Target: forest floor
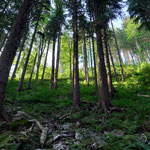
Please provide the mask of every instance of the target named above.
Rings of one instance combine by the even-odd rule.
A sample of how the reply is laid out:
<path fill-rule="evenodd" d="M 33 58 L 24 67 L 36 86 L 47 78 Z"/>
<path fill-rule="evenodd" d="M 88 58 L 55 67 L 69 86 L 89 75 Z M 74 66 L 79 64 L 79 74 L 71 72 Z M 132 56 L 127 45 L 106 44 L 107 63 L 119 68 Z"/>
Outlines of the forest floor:
<path fill-rule="evenodd" d="M 98 95 L 96 94 L 93 81 L 90 82 L 90 86 L 86 85 L 85 81 L 80 80 L 80 94 L 82 103 L 81 104 L 80 111 L 72 107 L 72 96 L 71 92 L 72 86 L 70 79 L 65 79 L 59 80 L 58 89 L 52 92 L 49 90 L 49 81 L 46 81 L 42 84 L 39 83 L 30 90 L 24 90 L 21 92 L 15 92 L 19 81 L 9 82 L 7 88 L 7 93 L 6 97 L 7 101 L 7 110 L 12 121 L 8 124 L 1 122 L 0 125 L 0 149 L 7 150 L 17 150 L 21 149 L 26 150 L 44 149 L 49 150 L 49 149 L 60 150 L 90 150 L 94 149 L 115 150 L 150 150 L 150 86 L 141 85 L 137 80 L 130 77 L 124 82 L 119 82 L 121 83 L 114 82 L 114 86 L 117 91 L 112 100 L 112 103 L 114 108 L 109 114 L 104 114 L 98 106 Z M 27 87 L 27 80 L 23 86 Z M 43 139 L 45 145 L 41 144 Z M 45 128 L 48 132 L 44 131 L 45 135 L 43 131 Z M 41 137 L 41 143 L 39 142 Z"/>

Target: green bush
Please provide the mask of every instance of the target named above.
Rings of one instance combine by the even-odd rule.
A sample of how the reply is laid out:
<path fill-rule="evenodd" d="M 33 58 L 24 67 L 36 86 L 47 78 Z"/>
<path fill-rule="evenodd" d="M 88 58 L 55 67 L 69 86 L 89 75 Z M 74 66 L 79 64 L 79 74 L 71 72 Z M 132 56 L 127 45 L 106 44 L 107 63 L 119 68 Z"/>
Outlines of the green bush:
<path fill-rule="evenodd" d="M 144 84 L 145 85 L 150 85 L 150 64 L 146 63 L 148 62 L 144 62 L 141 64 L 141 68 L 139 72 L 140 74 L 139 79 L 140 83 Z"/>
<path fill-rule="evenodd" d="M 124 69 L 126 77 L 130 77 L 135 76 L 137 72 L 136 73 L 136 68 L 134 66 L 130 65 L 127 66 L 123 68 L 126 68 Z"/>

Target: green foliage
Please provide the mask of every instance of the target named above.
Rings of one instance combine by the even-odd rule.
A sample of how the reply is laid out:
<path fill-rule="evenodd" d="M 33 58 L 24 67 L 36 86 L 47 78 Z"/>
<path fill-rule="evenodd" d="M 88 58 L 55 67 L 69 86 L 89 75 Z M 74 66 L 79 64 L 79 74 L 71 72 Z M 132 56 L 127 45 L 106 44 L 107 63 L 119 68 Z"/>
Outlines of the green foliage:
<path fill-rule="evenodd" d="M 0 149 L 2 149 L 6 148 L 8 150 L 17 150 L 19 148 L 20 144 L 21 143 L 15 144 L 16 143 L 11 143 L 12 141 L 17 140 L 18 137 L 23 140 L 24 139 L 23 136 L 19 135 L 18 135 L 14 132 L 10 131 L 6 131 L 6 132 L 1 134 L 0 137 Z"/>
<path fill-rule="evenodd" d="M 6 97 L 8 106 L 12 108 L 12 112 L 15 113 L 18 109 L 27 113 L 32 116 L 32 117 L 42 121 L 45 118 L 52 118 L 54 122 L 57 121 L 57 124 L 73 123 L 72 129 L 68 129 L 74 131 L 78 130 L 82 132 L 83 138 L 78 145 L 73 142 L 70 147 L 70 149 L 88 149 L 96 141 L 97 137 L 100 144 L 104 143 L 103 144 L 102 149 L 111 150 L 117 150 L 124 149 L 128 150 L 135 149 L 142 149 L 146 150 L 150 148 L 148 144 L 150 137 L 150 130 L 148 122 L 150 118 L 149 119 L 150 110 L 149 108 L 150 102 L 149 98 L 139 96 L 139 94 L 146 94 L 150 95 L 149 89 L 150 89 L 149 85 L 137 81 L 140 77 L 145 75 L 145 73 L 148 73 L 147 69 L 149 69 L 149 64 L 143 62 L 138 73 L 135 66 L 124 66 L 126 74 L 126 82 L 119 82 L 121 83 L 114 82 L 114 86 L 117 91 L 112 100 L 112 105 L 119 109 L 109 114 L 104 114 L 97 105 L 98 100 L 98 96 L 95 91 L 94 85 L 94 81 L 90 78 L 90 86 L 87 86 L 85 80 L 83 79 L 80 80 L 80 91 L 81 101 L 89 101 L 96 105 L 91 106 L 87 103 L 81 103 L 80 110 L 71 107 L 72 103 L 72 81 L 66 78 L 58 80 L 58 89 L 51 92 L 49 88 L 49 81 L 45 81 L 42 85 L 39 81 L 36 88 L 32 82 L 32 90 L 25 90 L 19 93 L 15 90 L 19 81 L 9 82 L 7 89 L 7 93 Z M 28 127 L 28 122 L 21 121 L 19 122 L 13 122 L 11 125 L 11 129 L 13 129 L 17 126 L 20 128 L 26 124 Z M 2 147 L 7 147 L 12 144 L 11 140 L 7 139 L 8 136 L 5 136 L 0 144 L 3 143 Z M 141 132 L 147 136 L 148 141 L 146 144 L 140 140 Z M 73 112 L 68 116 L 61 120 L 57 119 L 61 116 L 70 112 L 70 108 Z M 90 137 L 90 143 L 88 136 L 93 132 L 97 135 Z M 78 127 L 76 126 L 76 122 L 80 122 L 81 125 Z M 36 137 L 32 138 L 38 143 L 39 143 L 38 139 Z M 117 67 L 118 73 L 119 75 L 119 67 Z M 69 142 L 72 142 L 71 139 L 68 139 Z M 10 134 L 15 135 L 9 132 L 8 135 Z M 1 141 L 1 135 L 0 138 Z"/>
<path fill-rule="evenodd" d="M 134 21 L 136 22 L 136 23 L 140 21 L 142 23 L 141 26 L 141 27 L 145 26 L 147 29 L 150 29 L 150 25 L 149 18 L 150 20 L 149 15 L 149 10 L 148 12 L 150 4 L 149 0 L 128 0 L 129 8 L 128 8 L 130 15 L 132 18 L 135 17 Z"/>
<path fill-rule="evenodd" d="M 140 82 L 144 85 L 150 85 L 150 64 L 146 63 L 148 62 L 143 62 L 141 65 L 139 73 L 140 73 L 140 75 L 138 79 L 139 79 L 139 83 Z"/>

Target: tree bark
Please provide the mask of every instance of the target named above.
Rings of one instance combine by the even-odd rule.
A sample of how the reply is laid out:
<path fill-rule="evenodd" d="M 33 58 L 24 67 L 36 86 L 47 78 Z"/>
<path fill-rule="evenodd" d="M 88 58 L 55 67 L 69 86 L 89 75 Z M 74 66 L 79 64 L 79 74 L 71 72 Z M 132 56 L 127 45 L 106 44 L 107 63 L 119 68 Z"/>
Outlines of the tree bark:
<path fill-rule="evenodd" d="M 58 72 L 59 68 L 60 54 L 61 40 L 61 32 L 60 30 L 58 37 L 58 42 L 57 55 L 56 65 L 55 78 L 54 82 L 55 86 L 55 88 L 58 88 L 58 83 L 57 85 L 58 79 Z"/>
<path fill-rule="evenodd" d="M 94 41 L 93 32 L 92 34 L 92 40 L 93 54 L 94 65 L 94 69 L 95 79 L 94 77 L 95 81 L 95 86 L 96 92 L 98 88 L 97 81 L 97 73 L 96 68 L 97 68 L 96 64 L 95 51 Z"/>
<path fill-rule="evenodd" d="M 99 101 L 102 105 L 103 108 L 105 112 L 110 109 L 110 103 L 109 96 L 108 87 L 107 78 L 105 64 L 104 59 L 104 55 L 102 42 L 101 33 L 99 30 L 99 28 L 96 28 L 97 43 L 97 47 L 98 61 L 99 78 L 99 84 L 100 92 L 99 90 L 100 95 L 100 99 Z"/>
<path fill-rule="evenodd" d="M 31 82 L 34 70 L 36 62 L 37 56 L 37 52 L 34 59 L 33 67 L 32 65 L 32 69 L 28 83 L 27 89 L 31 89 Z"/>
<path fill-rule="evenodd" d="M 41 61 L 43 54 L 44 51 L 46 46 L 46 42 L 45 40 L 45 45 L 43 42 L 42 48 L 40 50 L 40 54 L 38 58 L 37 67 L 37 71 L 36 75 L 35 84 L 37 83 L 39 74 L 40 64 L 41 66 Z"/>
<path fill-rule="evenodd" d="M 93 63 L 92 54 L 91 45 L 91 41 L 89 37 L 89 42 L 90 50 L 90 54 L 91 66 L 92 76 L 92 80 L 93 78 Z"/>
<path fill-rule="evenodd" d="M 87 52 L 86 43 L 85 30 L 84 33 L 84 58 L 85 72 L 85 77 L 88 87 L 89 85 L 89 81 L 88 68 L 88 64 L 87 60 L 88 62 L 87 57 Z"/>
<path fill-rule="evenodd" d="M 108 44 L 108 51 L 110 55 L 111 60 L 113 68 L 116 81 L 119 82 L 117 75 L 115 66 L 113 57 L 111 52 L 109 42 Z"/>
<path fill-rule="evenodd" d="M 1 52 L 4 45 L 7 39 L 9 33 L 8 32 L 5 36 L 5 37 L 0 47 L 0 52 Z"/>
<path fill-rule="evenodd" d="M 18 56 L 16 64 L 11 78 L 11 81 L 13 81 L 16 75 L 16 73 L 20 59 L 22 53 L 25 43 L 25 42 L 27 38 L 27 32 L 28 31 L 24 32 L 24 36 L 23 40 L 21 44 L 20 50 Z"/>
<path fill-rule="evenodd" d="M 104 28 L 104 42 L 106 54 L 106 58 L 107 72 L 107 78 L 109 93 L 110 97 L 111 97 L 114 91 L 112 80 L 111 70 L 110 65 L 109 55 L 108 50 L 108 43 L 107 38 L 106 31 Z"/>
<path fill-rule="evenodd" d="M 118 57 L 119 55 L 119 60 L 121 71 L 121 75 L 122 81 L 125 81 L 124 73 L 123 68 L 122 61 L 119 49 L 116 36 L 115 33 L 114 27 L 112 21 L 111 22 L 112 27 L 113 31 L 113 34 L 115 41 L 117 49 Z"/>
<path fill-rule="evenodd" d="M 74 63 L 73 66 L 73 70 L 74 68 L 73 73 L 73 105 L 77 108 L 79 107 L 80 103 L 80 96 L 79 81 L 79 76 L 78 61 L 78 22 L 77 24 L 78 16 L 77 18 L 78 10 L 78 5 L 77 0 L 73 0 L 74 5 L 73 8 L 73 30 L 74 46 L 74 53 L 73 60 L 74 58 L 73 63 Z"/>
<path fill-rule="evenodd" d="M 29 14 L 31 10 L 33 2 L 33 0 L 24 0 L 22 4 L 21 8 L 17 17 L 12 27 L 10 34 L 6 43 L 2 54 L 0 58 L 0 119 L 8 121 L 8 118 L 4 108 L 5 101 L 4 103 L 5 97 L 5 91 L 8 80 L 8 78 L 11 66 L 13 62 L 14 58 L 16 54 L 17 48 L 18 50 L 19 45 L 22 35 L 23 32 L 29 16 Z"/>
<path fill-rule="evenodd" d="M 72 80 L 72 56 L 71 52 L 72 48 L 72 44 L 71 46 L 69 42 L 69 48 L 70 60 L 70 80 Z"/>
<path fill-rule="evenodd" d="M 55 63 L 55 49 L 56 39 L 56 35 L 54 35 L 53 38 L 53 45 L 52 58 L 52 66 L 51 79 L 50 88 L 52 92 L 54 89 L 54 77 Z"/>
<path fill-rule="evenodd" d="M 24 79 L 28 64 L 30 56 L 32 50 L 33 44 L 37 30 L 38 25 L 40 18 L 41 10 L 38 15 L 38 17 L 35 27 L 34 31 L 30 45 L 30 46 L 26 60 L 22 73 L 20 81 L 18 86 L 17 91 L 21 91 L 23 86 Z"/>
<path fill-rule="evenodd" d="M 45 72 L 47 61 L 48 54 L 50 43 L 50 39 L 48 42 L 48 45 L 45 59 L 43 71 L 41 81 L 43 84 Z"/>
<path fill-rule="evenodd" d="M 109 97 L 108 87 L 106 71 L 104 59 L 103 45 L 102 42 L 101 28 L 100 24 L 97 24 L 95 27 L 96 32 L 97 46 L 98 63 L 99 79 L 99 90 L 100 96 L 99 103 L 101 104 L 104 111 L 104 112 L 108 112 L 106 111 L 110 110 L 111 105 Z M 98 2 L 99 1 L 95 0 L 93 2 L 95 18 L 96 20 L 100 17 L 100 13 L 98 7 Z"/>

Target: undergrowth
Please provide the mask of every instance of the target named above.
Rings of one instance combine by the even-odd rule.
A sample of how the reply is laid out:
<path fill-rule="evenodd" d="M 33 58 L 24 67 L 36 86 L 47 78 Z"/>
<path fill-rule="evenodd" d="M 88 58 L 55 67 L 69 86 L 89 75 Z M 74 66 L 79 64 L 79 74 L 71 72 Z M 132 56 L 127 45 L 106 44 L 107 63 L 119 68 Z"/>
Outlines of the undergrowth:
<path fill-rule="evenodd" d="M 98 95 L 95 89 L 94 85 L 94 81 L 90 78 L 90 86 L 87 86 L 84 80 L 80 80 L 80 91 L 81 101 L 88 101 L 92 102 L 95 106 L 91 106 L 87 103 L 81 103 L 80 111 L 72 107 L 72 82 L 68 79 L 64 79 L 59 80 L 58 85 L 58 90 L 50 91 L 49 87 L 50 81 L 45 81 L 42 85 L 39 81 L 36 86 L 32 82 L 32 86 L 31 90 L 26 90 L 27 84 L 27 80 L 25 80 L 24 86 L 24 90 L 21 92 L 15 92 L 18 84 L 17 80 L 8 83 L 6 97 L 6 102 L 11 111 L 8 116 L 12 117 L 19 110 L 23 111 L 35 118 L 42 121 L 48 118 L 52 118 L 53 122 L 57 122 L 58 124 L 71 123 L 75 126 L 71 129 L 74 131 L 84 129 L 86 130 L 82 130 L 83 139 L 81 140 L 79 145 L 72 144 L 70 147 L 71 150 L 75 149 L 78 150 L 91 149 L 90 145 L 95 141 L 95 137 L 88 137 L 89 131 L 94 132 L 102 138 L 105 142 L 101 149 L 108 150 L 123 150 L 121 149 L 130 150 L 134 149 L 141 150 L 150 150 L 150 98 L 144 95 L 150 95 L 150 91 L 149 80 L 147 79 L 143 81 L 141 76 L 147 76 L 145 74 L 149 72 L 144 70 L 145 75 L 142 74 L 143 68 L 138 72 L 132 65 L 128 73 L 126 70 L 129 66 L 125 69 L 126 73 L 126 81 L 118 83 L 114 81 L 113 83 L 115 88 L 117 92 L 111 100 L 114 108 L 119 108 L 116 112 L 115 110 L 108 114 L 104 114 L 100 109 L 97 104 L 98 100 Z M 13 131 L 6 131 L 0 135 L 0 139 L 6 139 L 0 141 L 0 148 L 5 147 L 6 143 L 8 144 L 8 140 L 6 135 Z M 60 120 L 58 118 L 67 113 L 71 111 L 72 109 L 72 113 L 68 116 Z M 143 133 L 148 140 L 145 141 L 140 137 Z M 80 122 L 80 127 L 75 127 L 76 122 Z M 9 144 L 12 144 L 17 150 L 17 146 L 10 142 Z"/>

